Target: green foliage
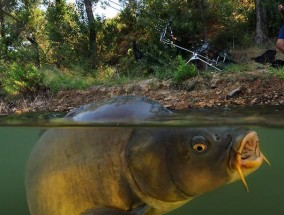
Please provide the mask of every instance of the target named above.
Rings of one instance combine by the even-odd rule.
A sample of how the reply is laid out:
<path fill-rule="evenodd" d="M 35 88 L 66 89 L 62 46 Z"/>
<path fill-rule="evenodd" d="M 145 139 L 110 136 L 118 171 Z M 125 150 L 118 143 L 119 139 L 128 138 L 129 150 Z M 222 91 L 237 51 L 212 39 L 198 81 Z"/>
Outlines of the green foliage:
<path fill-rule="evenodd" d="M 46 16 L 47 22 L 45 26 L 45 30 L 48 38 L 48 45 L 47 49 L 51 49 L 48 53 L 49 62 L 58 66 L 59 67 L 68 67 L 75 64 L 82 62 L 82 57 L 84 57 L 86 62 L 87 58 L 83 55 L 86 54 L 87 56 L 88 44 L 88 31 L 85 23 L 81 23 L 81 21 L 74 5 L 68 5 L 65 0 L 59 2 L 51 3 L 48 7 L 46 12 Z"/>
<path fill-rule="evenodd" d="M 102 20 L 100 24 L 101 25 L 97 25 L 98 32 L 97 33 L 97 49 L 98 51 L 97 55 L 99 66 L 103 66 L 103 64 L 108 64 L 113 65 L 117 63 L 118 59 L 125 56 L 125 53 L 127 53 L 127 49 L 129 48 L 129 44 L 125 42 L 125 39 L 123 38 L 124 34 L 122 32 L 121 22 L 119 19 L 115 18 L 114 19 L 108 20 Z"/>
<path fill-rule="evenodd" d="M 209 40 L 214 47 L 221 49 L 228 49 L 239 46 L 248 47 L 253 41 L 255 26 L 255 20 L 254 1 L 211 0 L 191 1 L 179 0 L 175 1 L 167 0 L 155 0 L 128 1 L 121 14 L 111 19 L 96 16 L 95 26 L 96 36 L 95 59 L 90 56 L 90 44 L 88 39 L 90 30 L 84 0 L 79 0 L 72 4 L 68 4 L 66 0 L 58 1 L 21 0 L 17 1 L 11 1 L 3 0 L 1 4 L 4 13 L 0 13 L 0 49 L 1 71 L 2 84 L 9 92 L 32 91 L 38 87 L 25 72 L 35 75 L 44 74 L 44 81 L 39 81 L 38 84 L 47 85 L 54 91 L 65 89 L 84 88 L 96 83 L 120 82 L 124 82 L 124 77 L 140 77 L 155 76 L 161 79 L 173 79 L 178 83 L 197 74 L 196 68 L 192 65 L 185 65 L 185 60 L 189 54 L 168 45 L 163 45 L 159 40 L 160 32 L 170 19 L 174 36 L 182 45 L 191 50 L 203 39 Z M 273 38 L 279 32 L 280 17 L 277 11 L 277 1 L 263 0 L 262 2 L 267 8 L 269 35 Z M 43 65 L 51 65 L 53 69 L 49 70 L 39 68 Z M 231 68 L 226 69 L 237 71 L 245 68 Z M 39 6 L 43 1 L 45 5 L 44 10 Z M 142 55 L 138 58 L 133 56 L 138 52 Z M 96 71 L 92 68 L 94 64 L 98 65 Z M 92 1 L 95 8 L 98 1 Z M 32 67 L 37 64 L 38 68 Z M 137 45 L 136 50 L 133 44 Z M 23 62 L 28 65 L 23 66 Z M 8 79 L 10 82 L 7 86 Z"/>
<path fill-rule="evenodd" d="M 262 0 L 262 4 L 267 7 L 267 11 L 268 21 L 267 26 L 268 24 L 268 31 L 269 37 L 275 37 L 279 32 L 279 28 L 281 24 L 282 21 L 280 17 L 279 13 L 277 9 L 277 7 L 279 3 L 280 2 L 283 4 L 283 1 L 277 1 L 266 0 Z"/>
<path fill-rule="evenodd" d="M 47 67 L 42 70 L 44 77 L 44 81 L 43 79 L 44 84 L 47 88 L 53 92 L 57 92 L 63 90 L 81 89 L 85 89 L 91 87 L 95 85 L 103 84 L 104 85 L 123 84 L 129 81 L 129 79 L 122 75 L 118 75 L 115 70 L 115 69 L 111 67 L 99 68 L 95 76 L 89 73 L 85 73 L 79 69 L 81 67 L 75 67 L 71 69 L 60 70 L 55 67 Z"/>
<path fill-rule="evenodd" d="M 283 67 L 275 68 L 271 67 L 269 71 L 270 71 L 270 73 L 275 75 L 281 78 L 282 79 L 284 79 L 284 69 L 283 71 L 284 68 Z"/>
<path fill-rule="evenodd" d="M 187 79 L 192 78 L 190 77 L 195 77 L 198 73 L 196 66 L 193 64 L 186 64 L 186 61 L 180 56 L 177 57 L 178 64 L 177 68 L 174 74 L 173 80 L 178 83 L 179 83 L 186 80 Z"/>
<path fill-rule="evenodd" d="M 77 71 L 73 70 L 65 70 L 63 71 L 58 69 L 54 67 L 50 68 L 44 68 L 43 71 L 44 75 L 44 79 L 43 81 L 45 86 L 53 92 L 57 92 L 61 90 L 83 89 L 87 89 L 86 88 L 96 84 L 97 82 L 95 78 L 90 75 L 84 74 L 82 71 L 78 70 Z"/>
<path fill-rule="evenodd" d="M 284 74 L 283 70 L 278 72 L 278 76 L 283 79 L 284 79 Z"/>
<path fill-rule="evenodd" d="M 166 47 L 164 47 L 161 43 L 157 43 L 147 47 L 147 45 L 142 43 L 139 44 L 141 48 L 142 46 L 143 56 L 140 60 L 135 60 L 133 53 L 133 49 L 131 47 L 128 51 L 126 56 L 120 59 L 118 63 L 118 70 L 120 74 L 126 75 L 132 77 L 146 77 L 150 75 L 154 75 L 159 78 L 163 79 L 167 77 L 167 71 L 172 71 L 175 67 L 175 60 L 174 55 L 170 49 Z"/>
<path fill-rule="evenodd" d="M 225 0 L 212 0 L 212 5 L 211 16 L 211 20 L 215 20 L 215 26 L 217 29 L 212 29 L 211 39 L 215 46 L 219 48 L 227 48 L 227 49 L 239 46 L 242 47 L 246 47 L 249 43 L 253 43 L 253 38 L 255 27 L 255 21 L 254 4 L 248 1 L 241 4 L 237 1 Z M 214 28 L 214 26 L 210 27 Z"/>
<path fill-rule="evenodd" d="M 226 66 L 223 70 L 224 72 L 228 71 L 229 72 L 235 72 L 250 71 L 256 69 L 255 66 L 255 65 L 248 64 L 244 63 L 240 64 L 230 64 Z"/>
<path fill-rule="evenodd" d="M 13 63 L 5 68 L 5 79 L 3 82 L 4 90 L 9 94 L 14 94 L 30 92 L 34 92 L 40 89 L 44 86 L 43 83 L 43 75 L 35 66 L 30 64 L 26 64 L 25 66 L 22 66 L 16 63 Z"/>
<path fill-rule="evenodd" d="M 155 68 L 155 72 L 154 75 L 155 77 L 161 80 L 165 80 L 173 78 L 173 73 L 174 75 L 173 71 L 175 70 L 173 66 L 174 65 L 167 64 L 169 65 L 164 65 L 163 67 L 159 67 Z"/>
<path fill-rule="evenodd" d="M 244 69 L 244 65 L 242 64 L 230 64 L 226 66 L 226 67 L 222 70 L 226 72 L 226 71 L 231 72 L 239 72 L 243 70 Z"/>
<path fill-rule="evenodd" d="M 124 74 L 119 72 L 117 68 L 110 66 L 102 66 L 97 70 L 96 75 L 96 80 L 97 84 L 108 85 L 106 86 L 113 85 L 121 85 L 126 83 L 130 81 L 128 80 L 132 80 L 134 79 L 129 77 L 131 76 L 127 76 Z M 137 78 L 136 76 L 135 78 Z"/>

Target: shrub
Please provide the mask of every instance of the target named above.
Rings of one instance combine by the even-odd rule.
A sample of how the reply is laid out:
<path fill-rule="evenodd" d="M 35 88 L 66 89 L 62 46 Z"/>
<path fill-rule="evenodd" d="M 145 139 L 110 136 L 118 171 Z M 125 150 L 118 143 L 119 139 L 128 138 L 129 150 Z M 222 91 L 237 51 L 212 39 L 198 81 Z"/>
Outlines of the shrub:
<path fill-rule="evenodd" d="M 163 80 L 171 79 L 173 77 L 173 73 L 174 69 L 172 65 L 166 65 L 168 66 L 158 67 L 155 69 L 155 73 L 154 74 L 156 78 Z"/>
<path fill-rule="evenodd" d="M 284 79 L 284 70 L 283 72 L 284 67 L 274 68 L 270 67 L 272 68 L 269 68 L 269 72 L 271 72 L 268 74 L 272 74 L 278 76 L 279 78 Z"/>
<path fill-rule="evenodd" d="M 12 63 L 11 65 L 7 66 L 5 73 L 4 71 L 5 80 L 3 81 L 4 89 L 8 94 L 16 95 L 15 94 L 30 92 L 34 92 L 38 90 L 43 87 L 43 75 L 38 69 L 38 68 L 31 64 L 28 64 L 24 66 L 22 66 L 16 63 Z"/>
<path fill-rule="evenodd" d="M 176 82 L 181 82 L 189 78 L 194 77 L 198 74 L 198 72 L 196 66 L 193 64 L 186 64 L 186 61 L 180 56 L 177 57 L 178 65 L 176 71 L 174 75 L 173 80 Z"/>
<path fill-rule="evenodd" d="M 76 70 L 60 70 L 54 67 L 49 67 L 51 68 L 45 68 L 44 71 L 44 80 L 45 86 L 53 92 L 57 92 L 61 90 L 62 90 L 85 89 L 97 83 L 98 81 L 93 77 L 89 74 L 85 74 L 80 70 L 74 71 Z"/>

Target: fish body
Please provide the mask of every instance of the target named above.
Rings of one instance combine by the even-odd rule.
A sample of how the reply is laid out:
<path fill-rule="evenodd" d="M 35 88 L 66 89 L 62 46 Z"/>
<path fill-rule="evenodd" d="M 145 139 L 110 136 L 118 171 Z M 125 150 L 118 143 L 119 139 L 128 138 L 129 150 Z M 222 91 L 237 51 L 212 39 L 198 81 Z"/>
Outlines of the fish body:
<path fill-rule="evenodd" d="M 241 179 L 246 185 L 244 177 L 257 169 L 265 158 L 259 148 L 259 142 L 256 132 L 241 128 L 210 128 L 146 127 L 113 127 L 52 128 L 46 131 L 39 140 L 32 152 L 27 165 L 26 178 L 26 188 L 29 207 L 31 215 L 151 215 L 164 214 L 181 206 L 196 197 L 223 185 Z M 159 104 L 145 97 L 119 97 L 100 104 L 87 105 L 68 114 L 65 119 L 81 122 L 90 122 L 116 120 L 146 120 L 169 115 L 173 113 Z"/>

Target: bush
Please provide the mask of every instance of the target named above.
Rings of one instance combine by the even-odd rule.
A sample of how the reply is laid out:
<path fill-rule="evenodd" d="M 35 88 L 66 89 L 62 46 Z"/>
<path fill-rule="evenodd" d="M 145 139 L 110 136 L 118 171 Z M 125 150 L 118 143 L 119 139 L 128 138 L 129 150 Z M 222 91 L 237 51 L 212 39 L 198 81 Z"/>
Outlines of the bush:
<path fill-rule="evenodd" d="M 29 64 L 22 66 L 16 63 L 12 63 L 11 65 L 7 66 L 4 72 L 5 80 L 3 81 L 4 89 L 8 94 L 12 94 L 13 95 L 21 93 L 32 92 L 34 92 L 44 87 L 43 84 L 43 75 L 38 69 L 38 68 L 33 65 Z"/>
<path fill-rule="evenodd" d="M 169 64 L 166 66 L 167 65 L 163 66 L 160 67 L 158 65 L 156 69 L 155 70 L 155 74 L 154 72 L 155 77 L 161 80 L 165 80 L 170 79 L 173 77 L 173 73 L 174 69 L 172 65 Z"/>
<path fill-rule="evenodd" d="M 44 80 L 45 86 L 53 92 L 57 92 L 61 90 L 83 89 L 85 89 L 97 83 L 97 82 L 94 77 L 90 76 L 92 75 L 85 74 L 80 70 L 75 71 L 71 70 L 60 70 L 54 67 L 50 67 L 52 68 L 45 68 L 44 71 Z"/>
<path fill-rule="evenodd" d="M 283 69 L 281 72 L 280 70 L 277 74 L 280 78 L 284 79 L 284 74 Z"/>
<path fill-rule="evenodd" d="M 270 75 L 271 74 L 273 74 L 279 77 L 279 78 L 284 79 L 284 70 L 283 72 L 284 67 L 274 68 L 273 67 L 269 68 Z"/>
<path fill-rule="evenodd" d="M 198 74 L 198 72 L 196 66 L 193 64 L 186 64 L 186 61 L 180 56 L 177 57 L 178 65 L 176 71 L 174 75 L 173 80 L 178 83 L 183 81 L 189 78 L 194 77 Z"/>

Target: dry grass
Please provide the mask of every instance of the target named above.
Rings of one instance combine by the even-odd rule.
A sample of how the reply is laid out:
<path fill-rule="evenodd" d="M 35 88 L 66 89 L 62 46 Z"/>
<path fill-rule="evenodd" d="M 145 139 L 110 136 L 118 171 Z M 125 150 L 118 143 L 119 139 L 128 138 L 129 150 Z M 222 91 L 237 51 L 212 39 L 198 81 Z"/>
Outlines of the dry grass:
<path fill-rule="evenodd" d="M 0 100 L 0 115 L 6 115 L 10 113 L 10 109 L 7 104 L 7 103 L 2 100 Z"/>
<path fill-rule="evenodd" d="M 276 59 L 283 58 L 283 54 L 279 51 L 276 49 L 275 45 L 271 40 L 271 42 L 267 44 L 264 46 L 252 46 L 248 48 L 236 49 L 232 51 L 231 50 L 232 57 L 236 62 L 241 63 L 250 63 L 252 62 L 252 58 L 256 57 L 264 53 L 265 51 L 270 50 L 276 50 L 277 52 Z"/>
<path fill-rule="evenodd" d="M 39 94 L 37 95 L 30 96 L 24 97 L 25 96 L 18 97 L 12 100 L 0 100 L 0 115 L 6 115 L 15 113 L 17 114 L 29 112 L 42 111 L 46 111 L 48 108 L 50 101 L 51 95 Z"/>

